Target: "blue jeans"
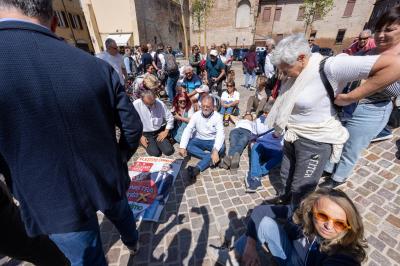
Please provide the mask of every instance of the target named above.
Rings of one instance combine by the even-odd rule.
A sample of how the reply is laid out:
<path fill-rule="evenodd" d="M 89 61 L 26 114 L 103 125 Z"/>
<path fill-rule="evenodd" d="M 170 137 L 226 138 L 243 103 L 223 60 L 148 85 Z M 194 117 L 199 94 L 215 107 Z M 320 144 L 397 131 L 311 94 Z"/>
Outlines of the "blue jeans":
<path fill-rule="evenodd" d="M 251 151 L 250 175 L 251 178 L 258 178 L 267 175 L 271 169 L 281 164 L 283 156 L 283 150 L 275 150 L 269 149 L 259 143 L 255 143 L 252 148 Z"/>
<path fill-rule="evenodd" d="M 249 140 L 251 136 L 251 131 L 248 130 L 243 128 L 234 128 L 230 133 L 230 146 L 228 154 L 229 156 L 233 156 L 236 153 L 242 154 L 243 151 L 247 145 Z"/>
<path fill-rule="evenodd" d="M 167 88 L 167 92 L 169 100 L 172 104 L 174 98 L 176 94 L 176 88 L 177 82 L 179 78 L 179 72 L 174 74 L 168 75 L 168 76 L 166 84 Z"/>
<path fill-rule="evenodd" d="M 225 114 L 232 114 L 234 109 L 234 107 L 230 107 L 226 108 L 222 106 L 221 105 L 220 114 L 224 115 Z"/>
<path fill-rule="evenodd" d="M 196 138 L 194 138 L 189 141 L 187 148 L 187 151 L 192 155 L 202 160 L 197 164 L 197 166 L 201 172 L 207 169 L 210 165 L 212 161 L 211 158 L 211 152 L 214 146 L 215 140 L 203 140 Z M 225 150 L 225 145 L 223 145 L 219 152 L 220 157 L 224 152 Z"/>
<path fill-rule="evenodd" d="M 333 174 L 332 179 L 338 182 L 345 182 L 348 177 L 351 173 L 363 149 L 367 148 L 373 138 L 377 136 L 387 124 L 392 110 L 392 101 L 373 104 L 359 104 L 356 108 L 351 118 L 344 124 L 350 135 L 348 140 L 344 145 L 341 157 L 338 163 L 335 165 L 329 162 L 325 167 L 325 171 Z"/>
<path fill-rule="evenodd" d="M 253 86 L 253 87 L 255 86 L 256 76 L 256 72 L 254 69 L 252 72 L 246 71 L 245 76 L 245 86 L 248 87 Z"/>
<path fill-rule="evenodd" d="M 90 222 L 89 230 L 75 232 L 51 234 L 50 237 L 54 242 L 70 261 L 72 266 L 83 266 L 87 265 L 94 266 L 103 266 L 107 265 L 101 242 L 99 226 L 97 220 L 97 216 L 93 216 Z M 118 230 L 121 235 L 122 242 L 128 247 L 135 247 L 138 240 L 138 234 L 134 217 L 126 198 L 120 201 L 114 207 L 108 210 L 104 211 L 105 216 L 111 221 Z"/>

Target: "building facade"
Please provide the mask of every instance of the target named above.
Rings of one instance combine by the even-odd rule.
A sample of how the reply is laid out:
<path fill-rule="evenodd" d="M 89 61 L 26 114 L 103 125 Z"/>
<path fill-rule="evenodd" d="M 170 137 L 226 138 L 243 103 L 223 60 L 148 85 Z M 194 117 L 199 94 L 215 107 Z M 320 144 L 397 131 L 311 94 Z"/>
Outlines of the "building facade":
<path fill-rule="evenodd" d="M 367 24 L 366 28 L 368 28 L 374 30 L 377 22 L 381 15 L 391 8 L 395 6 L 400 5 L 400 0 L 377 0 L 375 4 L 370 18 Z"/>
<path fill-rule="evenodd" d="M 53 6 L 58 22 L 58 26 L 56 32 L 56 34 L 72 45 L 82 49 L 88 52 L 94 53 L 94 51 L 88 27 L 87 26 L 84 14 L 79 0 L 53 0 Z"/>
<path fill-rule="evenodd" d="M 305 33 L 304 13 L 303 0 L 215 0 L 214 5 L 207 20 L 206 35 L 206 41 L 208 48 L 212 43 L 220 44 L 225 42 L 229 42 L 231 46 L 235 47 L 249 46 L 254 43 L 259 46 L 264 46 L 266 37 L 272 37 L 278 41 L 286 36 L 296 33 Z M 317 44 L 323 47 L 328 47 L 338 52 L 350 45 L 363 29 L 368 21 L 374 5 L 375 0 L 335 0 L 333 9 L 322 19 L 316 20 L 308 31 L 306 35 L 314 35 L 317 40 Z M 195 21 L 192 16 L 191 21 L 191 38 L 192 44 L 197 43 L 204 44 L 204 33 L 203 28 L 198 28 Z"/>
<path fill-rule="evenodd" d="M 207 47 L 215 43 L 218 45 L 224 43 L 228 43 L 233 47 L 242 47 L 251 45 L 253 43 L 255 30 L 256 19 L 258 8 L 259 0 L 215 0 L 214 4 L 210 11 L 205 24 L 206 28 L 206 34 L 204 34 L 204 24 L 199 26 L 195 19 L 191 15 L 190 24 L 190 36 L 191 44 L 198 44 L 203 47 L 205 43 Z"/>
<path fill-rule="evenodd" d="M 83 4 L 83 9 L 89 25 L 91 37 L 95 47 L 96 52 L 103 50 L 105 40 L 110 37 L 116 40 L 119 46 L 131 46 L 150 43 L 154 45 L 161 43 L 170 45 L 174 48 L 184 49 L 184 37 L 181 19 L 182 14 L 179 2 L 171 0 L 118 0 L 111 3 L 106 0 L 82 0 Z M 186 12 L 187 24 L 189 26 L 188 1 L 186 0 L 184 4 L 184 12 Z"/>
<path fill-rule="evenodd" d="M 315 20 L 312 26 L 307 32 L 307 35 L 311 35 L 315 36 L 317 44 L 322 47 L 328 47 L 338 52 L 349 46 L 364 28 L 371 14 L 375 0 L 335 0 L 333 8 L 324 18 Z M 262 42 L 266 36 L 271 36 L 276 39 L 279 40 L 288 35 L 295 33 L 305 33 L 304 12 L 303 0 L 265 0 L 260 3 L 259 14 L 257 18 L 255 42 Z"/>

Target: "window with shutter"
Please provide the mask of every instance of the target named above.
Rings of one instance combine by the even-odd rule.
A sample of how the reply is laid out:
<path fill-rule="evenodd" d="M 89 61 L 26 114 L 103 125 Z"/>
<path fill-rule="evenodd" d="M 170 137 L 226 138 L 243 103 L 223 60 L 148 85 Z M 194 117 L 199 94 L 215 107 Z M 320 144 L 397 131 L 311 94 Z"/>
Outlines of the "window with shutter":
<path fill-rule="evenodd" d="M 343 41 L 345 35 L 346 29 L 339 29 L 336 37 L 335 44 L 341 44 Z"/>
<path fill-rule="evenodd" d="M 69 26 L 69 25 L 66 14 L 64 11 L 61 11 L 62 18 L 64 22 L 66 28 L 70 27 Z"/>
<path fill-rule="evenodd" d="M 351 17 L 353 12 L 354 6 L 355 6 L 356 0 L 348 0 L 346 6 L 343 16 L 344 17 Z"/>
<path fill-rule="evenodd" d="M 281 16 L 282 10 L 282 8 L 281 7 L 277 7 L 275 10 L 274 21 L 279 21 Z"/>
<path fill-rule="evenodd" d="M 304 6 L 300 6 L 299 8 L 297 20 L 300 21 L 304 20 L 305 7 Z"/>
<path fill-rule="evenodd" d="M 83 30 L 83 25 L 81 19 L 79 15 L 75 16 L 77 17 L 77 21 L 80 29 Z"/>
<path fill-rule="evenodd" d="M 265 22 L 270 22 L 271 12 L 271 8 L 269 7 L 265 7 L 263 11 L 262 21 Z"/>
<path fill-rule="evenodd" d="M 77 27 L 75 23 L 74 19 L 71 13 L 68 13 L 69 19 L 70 19 L 71 27 L 74 29 L 78 28 Z"/>

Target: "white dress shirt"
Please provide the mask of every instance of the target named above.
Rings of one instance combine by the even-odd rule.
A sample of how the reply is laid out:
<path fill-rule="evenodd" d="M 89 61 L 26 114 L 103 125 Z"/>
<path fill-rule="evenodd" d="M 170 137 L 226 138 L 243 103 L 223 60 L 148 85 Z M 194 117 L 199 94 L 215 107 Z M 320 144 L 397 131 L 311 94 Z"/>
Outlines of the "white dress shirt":
<path fill-rule="evenodd" d="M 268 55 L 267 53 L 265 60 L 265 64 L 264 68 L 266 77 L 268 78 L 272 78 L 275 73 L 275 70 L 273 64 L 271 62 L 271 57 L 270 59 L 271 53 L 269 53 Z"/>
<path fill-rule="evenodd" d="M 166 129 L 171 130 L 174 126 L 174 118 L 172 114 L 165 105 L 164 103 L 157 99 L 153 105 L 153 106 L 149 107 L 145 105 L 142 99 L 136 99 L 133 104 L 141 119 L 143 126 L 143 132 L 151 132 L 158 131 L 162 126 L 166 124 Z"/>
<path fill-rule="evenodd" d="M 107 51 L 103 51 L 95 56 L 109 63 L 119 75 L 121 84 L 125 85 L 124 80 L 124 78 L 122 68 L 125 68 L 124 63 L 124 59 L 122 55 L 118 53 L 118 54 L 114 56 L 107 52 Z"/>
<path fill-rule="evenodd" d="M 220 151 L 223 145 L 225 136 L 224 135 L 224 131 L 223 120 L 222 115 L 217 112 L 215 112 L 208 118 L 203 117 L 202 111 L 197 111 L 191 118 L 189 123 L 183 132 L 180 144 L 180 148 L 186 149 L 193 132 L 195 132 L 194 137 L 203 140 L 215 140 L 213 149 Z"/>

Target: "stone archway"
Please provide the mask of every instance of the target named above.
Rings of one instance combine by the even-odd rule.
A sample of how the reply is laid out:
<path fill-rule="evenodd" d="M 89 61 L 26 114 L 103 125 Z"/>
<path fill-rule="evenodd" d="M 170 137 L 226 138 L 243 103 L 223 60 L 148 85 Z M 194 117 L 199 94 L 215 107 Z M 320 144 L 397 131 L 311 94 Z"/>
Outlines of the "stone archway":
<path fill-rule="evenodd" d="M 246 28 L 251 26 L 252 19 L 251 18 L 251 4 L 249 0 L 241 0 L 238 4 L 236 12 L 236 28 Z"/>

